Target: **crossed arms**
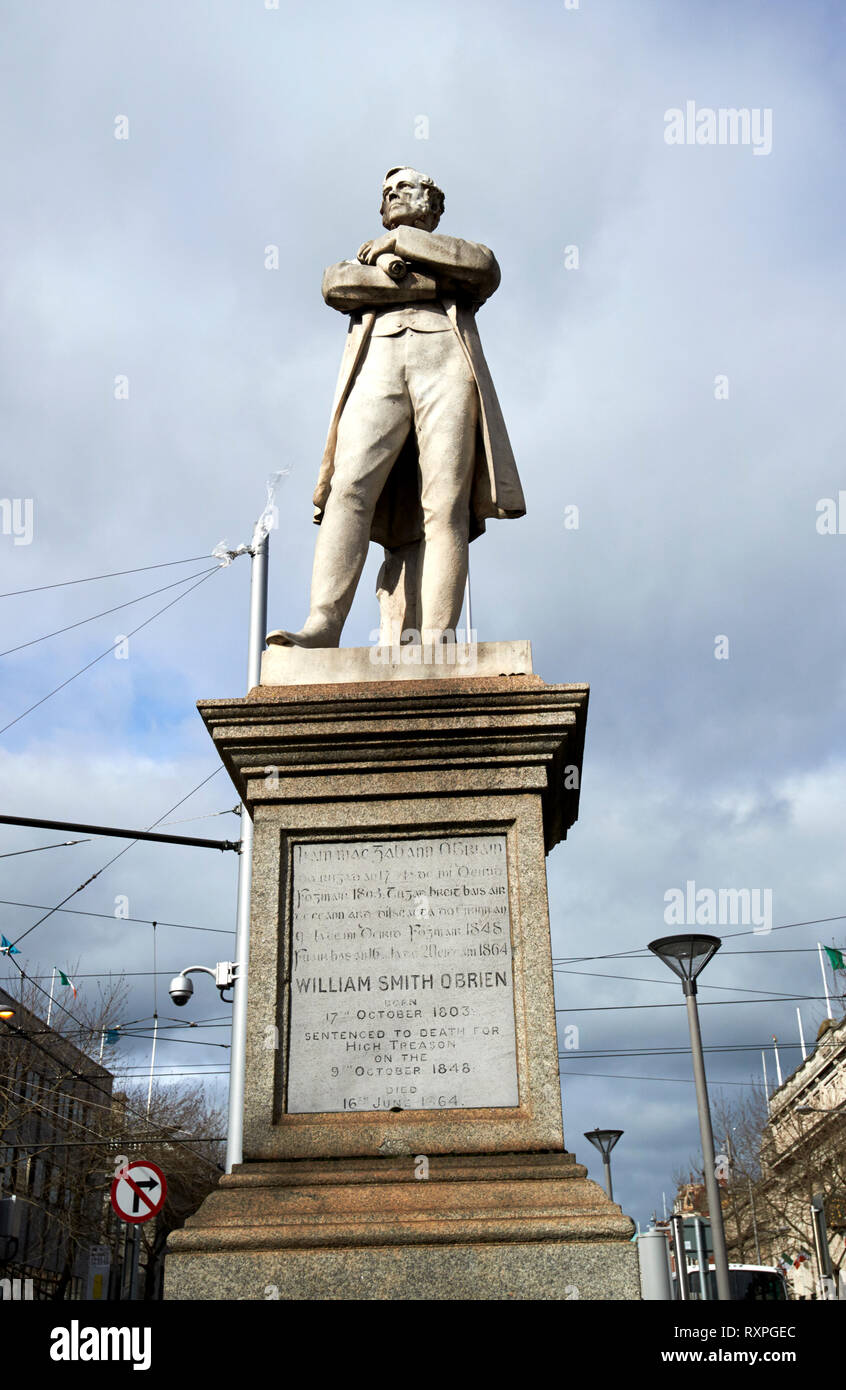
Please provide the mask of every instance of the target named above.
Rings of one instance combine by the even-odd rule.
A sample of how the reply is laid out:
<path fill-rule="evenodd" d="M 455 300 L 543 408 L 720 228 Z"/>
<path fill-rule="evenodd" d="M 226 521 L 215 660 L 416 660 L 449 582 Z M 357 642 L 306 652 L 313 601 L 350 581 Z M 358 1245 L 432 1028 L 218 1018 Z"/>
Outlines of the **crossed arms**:
<path fill-rule="evenodd" d="M 357 261 L 345 261 L 328 268 L 324 274 L 322 290 L 326 304 L 341 312 L 351 313 L 366 308 L 379 308 L 392 304 L 437 299 L 444 295 L 471 302 L 476 308 L 492 295 L 500 283 L 500 271 L 493 253 L 483 245 L 406 226 L 400 227 L 360 247 Z M 402 278 L 394 279 L 377 261 L 383 257 L 391 257 L 409 266 Z"/>

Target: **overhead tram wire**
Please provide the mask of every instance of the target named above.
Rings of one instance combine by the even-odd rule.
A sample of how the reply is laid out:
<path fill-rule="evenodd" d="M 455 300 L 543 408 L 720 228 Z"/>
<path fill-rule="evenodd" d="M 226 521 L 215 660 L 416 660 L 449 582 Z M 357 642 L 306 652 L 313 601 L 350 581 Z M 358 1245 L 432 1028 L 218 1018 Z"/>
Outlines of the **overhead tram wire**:
<path fill-rule="evenodd" d="M 86 577 L 68 581 L 63 581 L 0 594 L 0 599 L 9 597 L 22 595 L 97 581 L 114 577 L 119 577 L 187 563 L 194 563 L 211 558 L 208 554 L 173 561 L 133 568 L 127 570 Z"/>
<path fill-rule="evenodd" d="M 121 1039 L 146 1036 L 144 1032 L 132 1031 L 140 1028 L 149 1029 L 149 1020 L 136 1020 L 123 1023 L 118 1022 L 100 1027 L 81 1026 L 76 1029 L 64 1029 L 60 1036 L 66 1039 L 90 1039 L 98 1037 L 103 1031 L 118 1031 Z M 206 1020 L 186 1022 L 171 1020 L 161 1025 L 159 1032 L 173 1031 L 217 1029 L 230 1027 L 231 1020 L 220 1018 L 213 1020 Z M 57 1030 L 51 1027 L 26 1029 L 26 1036 L 31 1037 L 56 1035 Z M 74 972 L 74 981 L 92 977 Z M 49 975 L 40 977 L 27 975 L 27 980 L 50 979 Z M 168 973 L 172 976 L 175 971 L 161 973 Z"/>
<path fill-rule="evenodd" d="M 73 972 L 74 981 L 89 979 L 113 979 L 117 982 L 122 979 L 147 978 L 154 972 L 148 971 L 127 971 L 123 970 L 118 973 L 111 970 L 95 972 Z M 228 1022 L 231 1016 L 218 1015 L 213 1019 L 192 1020 L 179 1026 L 196 1028 L 212 1024 L 216 1025 Z M 163 978 L 172 978 L 181 971 L 179 967 L 158 970 L 157 974 Z M 33 981 L 51 980 L 51 974 L 27 974 L 27 978 Z M 114 1027 L 129 1027 L 145 1021 L 146 1019 L 128 1021 Z M 12 980 L 12 976 L 0 977 L 0 986 L 5 981 Z M 83 1033 L 91 1030 L 83 1028 Z M 47 1032 L 54 1031 L 48 1028 Z"/>
<path fill-rule="evenodd" d="M 50 1106 L 43 1097 L 38 1104 L 38 1114 L 48 1120 L 58 1121 L 63 1125 L 67 1124 L 78 1131 L 92 1135 L 98 1135 L 99 1141 L 104 1147 L 108 1147 L 108 1143 L 92 1125 L 82 1120 L 74 1119 L 70 1113 L 63 1121 L 58 1107 Z M 110 1113 L 113 1108 L 102 1103 L 89 1101 L 87 1106 L 91 1111 L 100 1110 Z M 40 1150 L 42 1146 L 41 1141 L 35 1140 L 30 1144 L 22 1143 L 19 1147 Z M 86 1141 L 76 1140 L 63 1142 L 67 1143 L 81 1143 Z M 12 1090 L 11 1083 L 8 1090 Z M 56 1080 L 62 1080 L 57 1076 Z M 57 1096 L 51 1098 L 57 1100 Z"/>
<path fill-rule="evenodd" d="M 166 1080 L 170 1078 L 185 1077 L 202 1080 L 207 1077 L 224 1076 L 229 1076 L 229 1069 L 203 1065 L 201 1064 L 195 1067 L 174 1070 L 166 1068 L 156 1068 L 153 1073 L 155 1078 Z M 149 1066 L 132 1069 L 122 1070 L 120 1074 L 121 1080 L 143 1080 L 148 1078 L 150 1073 Z"/>
<path fill-rule="evenodd" d="M 66 902 L 83 888 L 119 858 L 130 849 L 137 840 L 132 842 L 128 845 L 103 866 L 93 875 L 64 899 L 55 908 L 48 911 L 42 919 L 32 925 L 18 940 L 22 939 L 39 925 L 51 915 L 53 911 L 59 910 Z M 198 579 L 197 583 L 192 584 L 190 588 L 152 615 L 135 629 L 127 635 L 131 636 L 144 628 L 162 613 L 166 611 L 187 594 L 196 588 L 214 573 L 217 569 L 223 566 L 215 565 L 203 573 Z M 39 701 L 8 724 L 0 732 L 4 732 L 18 722 L 34 709 L 37 708 L 71 681 L 88 669 L 99 660 L 113 650 L 116 644 L 113 644 L 109 649 L 87 665 L 57 688 Z M 207 778 L 172 807 L 157 821 L 152 824 L 157 824 L 181 805 L 193 794 L 220 772 L 221 768 L 216 768 L 214 772 Z M 57 1005 L 66 1016 L 74 1022 L 80 1025 L 81 1021 L 78 1019 L 66 1008 L 59 1001 L 55 1001 Z M 25 972 L 19 964 L 11 958 L 11 951 L 9 953 L 12 963 L 18 971 L 22 978 L 26 978 Z M 33 1042 L 33 1045 L 37 1047 L 47 1055 L 52 1056 L 48 1049 L 44 1048 L 42 1044 Z M 38 990 L 47 997 L 47 992 L 35 979 L 33 982 Z M 225 1046 L 225 1044 L 206 1044 L 209 1046 Z M 10 1031 L 16 1034 L 19 1030 L 13 1027 Z M 59 1059 L 52 1057 L 53 1061 L 59 1064 Z M 175 1039 L 171 1041 L 190 1041 L 183 1039 L 179 1040 Z M 108 1098 L 111 1105 L 111 1095 Z M 198 1046 L 201 1040 L 197 1040 Z M 95 1089 L 103 1089 L 96 1086 Z M 168 588 L 174 586 L 167 586 Z"/>
<path fill-rule="evenodd" d="M 630 1081 L 667 1082 L 674 1082 L 695 1085 L 695 1079 L 680 1077 L 676 1078 L 660 1077 L 645 1074 L 616 1074 L 589 1072 L 574 1072 L 568 1070 L 562 1080 L 574 1076 L 615 1079 L 625 1079 Z M 748 1087 L 754 1083 L 748 1082 L 713 1080 L 709 1077 L 709 1088 L 731 1085 Z"/>
<path fill-rule="evenodd" d="M 793 948 L 787 947 L 781 948 L 763 947 L 756 950 L 750 949 L 720 951 L 720 957 L 731 955 L 736 956 L 760 956 L 769 954 L 812 953 L 816 954 L 816 946 Z M 631 959 L 635 964 L 641 959 L 649 959 L 639 953 L 636 958 L 634 954 L 630 956 L 616 957 L 602 956 L 573 958 L 573 963 L 587 963 L 620 960 L 626 962 Z M 570 963 L 569 958 L 553 958 L 553 969 L 561 973 L 580 973 L 574 971 L 570 972 L 563 968 Z"/>
<path fill-rule="evenodd" d="M 133 1141 L 135 1136 L 116 1136 L 99 1134 L 93 1126 L 81 1120 L 75 1120 L 69 1115 L 63 1122 L 89 1134 L 97 1135 L 96 1140 L 42 1141 L 36 1139 L 30 1143 L 16 1141 L 15 1147 L 34 1149 L 38 1152 L 43 1148 L 73 1146 L 85 1144 L 106 1149 L 115 1148 L 120 1144 Z M 48 1118 L 57 1120 L 61 1118 L 58 1110 L 46 1104 L 42 1100 L 39 1105 L 39 1112 Z M 112 1113 L 115 1105 L 90 1100 L 86 1101 L 86 1109 L 99 1110 Z M 219 1137 L 199 1136 L 193 1140 L 189 1138 L 184 1142 L 220 1142 Z M 98 1073 L 80 1074 L 73 1073 L 81 1079 L 89 1080 Z M 154 1137 L 144 1135 L 144 1142 L 154 1142 Z"/>
<path fill-rule="evenodd" d="M 591 1049 L 565 1050 L 558 1055 L 565 1059 L 592 1060 L 671 1056 L 690 1056 L 690 1047 L 671 1047 L 639 1048 L 634 1046 L 620 1049 Z M 720 1054 L 758 1053 L 772 1046 L 772 1037 L 763 1043 L 713 1044 L 704 1047 L 704 1052 Z M 159 1035 L 171 1031 L 194 1030 L 214 1030 L 230 1027 L 230 1019 L 218 1019 L 187 1023 L 171 1022 L 160 1026 Z M 141 1025 L 137 1022 L 128 1024 L 113 1024 L 113 1028 L 120 1033 L 120 1040 L 136 1039 L 147 1040 L 153 1035 L 145 1031 L 136 1031 Z M 63 1031 L 60 1036 L 66 1040 L 96 1036 L 104 1030 L 88 1027 Z M 29 1038 L 56 1035 L 56 1029 L 28 1029 L 25 1035 Z M 802 1044 L 778 1040 L 779 1049 L 799 1051 Z M 195 1045 L 203 1040 L 169 1038 L 172 1043 L 189 1042 Z M 74 980 L 91 977 L 74 973 Z M 39 977 L 27 976 L 31 981 Z M 208 1046 L 222 1046 L 210 1042 Z M 150 1067 L 145 1067 L 145 1075 Z"/>
<path fill-rule="evenodd" d="M 44 1044 L 32 1039 L 31 1045 L 43 1052 L 57 1065 L 63 1068 L 65 1072 L 80 1080 L 86 1080 L 90 1086 L 105 1096 L 111 1108 L 114 1102 L 112 1094 L 103 1087 L 96 1084 L 91 1076 L 86 1077 L 70 1066 L 62 1059 L 55 1056 Z M 54 1007 L 58 1007 L 77 1024 L 81 1026 L 81 1021 L 69 1012 L 65 1007 L 54 1000 Z M 24 1031 L 6 1022 L 5 1026 L 11 1034 L 17 1034 Z M 9 957 L 23 978 L 29 978 L 13 957 Z M 137 1110 L 132 1117 L 147 1123 L 147 1117 Z M 175 1138 L 169 1141 L 176 1147 L 182 1147 L 182 1141 Z M 48 998 L 48 993 L 34 980 L 35 987 Z M 129 1116 L 136 1109 L 127 1104 L 125 1108 Z M 212 1160 L 207 1160 L 211 1166 L 218 1167 Z"/>
<path fill-rule="evenodd" d="M 590 1049 L 566 1050 L 559 1055 L 571 1059 L 577 1056 L 579 1060 L 614 1059 L 681 1055 L 690 1056 L 690 1047 L 670 1047 L 640 1048 L 633 1046 L 628 1048 L 610 1049 Z M 717 1044 L 703 1045 L 703 1051 L 717 1053 L 759 1052 L 772 1046 L 772 1036 L 763 1043 Z M 781 1050 L 801 1050 L 801 1043 L 780 1042 L 777 1044 Z"/>
<path fill-rule="evenodd" d="M 729 956 L 758 956 L 768 954 L 782 954 L 811 953 L 817 956 L 817 948 L 814 946 L 810 947 L 798 948 L 762 948 L 758 951 L 746 950 L 731 951 L 731 950 L 721 952 L 721 958 Z"/>
<path fill-rule="evenodd" d="M 208 1076 L 228 1075 L 228 1068 L 222 1068 L 211 1063 L 173 1069 L 166 1064 L 162 1067 L 156 1067 L 153 1073 L 154 1077 L 166 1079 L 180 1077 L 187 1077 L 201 1080 Z M 145 1080 L 151 1075 L 149 1065 L 134 1067 L 121 1067 L 119 1072 L 112 1073 L 122 1082 Z M 9 1074 L 2 1074 L 0 1078 L 0 1090 L 11 1085 L 12 1079 Z M 83 1077 L 99 1075 L 99 1072 L 83 1073 Z M 93 1105 L 100 1109 L 100 1102 L 94 1102 Z M 51 1081 L 60 1078 L 50 1078 Z"/>
<path fill-rule="evenodd" d="M 114 651 L 120 642 L 116 641 L 83 667 L 0 729 L 0 735 L 3 734 L 89 669 Z M 224 566 L 218 565 L 209 570 L 189 588 L 158 610 L 126 635 L 126 639 L 135 635 L 151 623 L 159 616 L 207 581 Z"/>
<path fill-rule="evenodd" d="M 119 1147 L 137 1143 L 137 1138 L 132 1134 L 122 1136 L 109 1136 L 99 1140 L 80 1140 L 17 1142 L 16 1146 L 24 1150 L 36 1149 L 38 1153 L 54 1148 L 81 1147 L 103 1148 L 113 1151 Z M 224 1143 L 227 1136 L 201 1136 L 194 1138 L 175 1139 L 171 1132 L 158 1135 L 144 1136 L 144 1142 L 151 1144 L 162 1143 L 171 1146 L 183 1147 L 188 1144 L 207 1143 Z M 199 1157 L 222 1172 L 221 1165 L 215 1164 L 204 1155 L 191 1155 L 195 1158 Z"/>
<path fill-rule="evenodd" d="M 228 929 L 218 929 L 196 925 L 164 921 L 160 918 L 152 919 L 139 918 L 130 916 L 122 917 L 116 917 L 114 913 L 104 913 L 59 907 L 50 909 L 45 905 L 34 904 L 0 899 L 0 906 L 13 906 L 32 910 L 49 912 L 60 912 L 71 915 L 80 915 L 104 919 L 117 922 L 129 922 L 137 924 L 152 925 L 152 921 L 156 920 L 159 926 L 218 934 L 235 935 L 234 930 Z"/>
<path fill-rule="evenodd" d="M 826 996 L 801 994 L 803 995 L 784 995 L 777 999 L 767 998 L 763 999 L 699 1000 L 699 1007 L 716 1006 L 751 1006 L 766 1003 L 771 1007 L 776 1003 L 802 1001 L 822 1001 Z M 625 1011 L 651 1009 L 685 1008 L 687 1004 L 683 1001 L 679 1003 L 665 1003 L 595 1006 L 558 1007 L 554 1010 L 558 1014 L 566 1014 L 586 1012 L 613 1011 Z"/>
<path fill-rule="evenodd" d="M 235 814 L 240 816 L 241 812 L 241 804 L 234 806 L 221 811 L 188 818 L 181 818 L 177 820 L 164 822 L 161 824 L 165 825 L 186 824 L 206 819 L 215 818 L 225 815 Z"/>
<path fill-rule="evenodd" d="M 54 848 L 71 846 L 86 843 L 90 843 L 90 839 L 86 839 L 72 840 L 34 847 L 28 849 L 11 852 L 7 852 L 0 854 L 0 858 L 15 857 Z"/>
<path fill-rule="evenodd" d="M 15 1026 L 6 1024 L 10 1032 L 17 1035 L 22 1035 L 30 1042 L 32 1046 L 43 1052 L 58 1066 L 62 1068 L 63 1072 L 80 1080 L 86 1080 L 91 1087 L 106 1097 L 108 1104 L 104 1106 L 102 1102 L 87 1102 L 97 1108 L 112 1110 L 114 1103 L 114 1098 L 111 1092 L 96 1084 L 95 1078 L 97 1073 L 84 1074 L 70 1066 L 62 1059 L 55 1056 L 44 1044 L 39 1042 L 33 1037 L 29 1037 L 23 1030 Z M 148 1123 L 147 1116 L 137 1110 L 133 1117 Z M 127 1105 L 125 1111 L 131 1116 L 135 1108 Z M 13 962 L 19 970 L 22 977 L 27 978 L 24 971 L 18 966 L 17 962 Z M 172 1142 L 179 1148 L 180 1141 L 173 1138 Z M 46 995 L 46 991 L 36 984 L 36 988 Z M 73 1018 L 66 1009 L 62 1010 Z M 208 1044 L 212 1046 L 220 1046 L 220 1044 Z M 196 1140 L 189 1140 L 186 1142 L 199 1142 Z M 138 1136 L 145 1139 L 149 1136 Z"/>
<path fill-rule="evenodd" d="M 162 1037 L 163 1030 L 159 1028 L 158 1037 L 158 1045 L 171 1044 L 176 1044 L 200 1046 L 210 1048 L 229 1050 L 232 1044 L 211 1041 L 202 1039 L 181 1039 Z M 145 1033 L 133 1033 L 124 1035 L 142 1041 L 152 1041 L 155 1035 L 152 1030 Z M 226 1025 L 219 1024 L 214 1027 L 223 1027 Z"/>
<path fill-rule="evenodd" d="M 73 1120 L 69 1117 L 62 1122 L 66 1125 L 73 1125 L 84 1133 L 96 1134 L 97 1130 L 90 1125 L 86 1125 L 85 1120 Z M 109 1113 L 114 1112 L 114 1105 L 104 1105 L 102 1101 L 93 1101 L 89 1099 L 86 1103 L 86 1109 L 93 1111 L 105 1111 Z M 60 1113 L 50 1105 L 43 1101 L 39 1105 L 39 1112 L 48 1119 L 60 1119 Z M 107 1147 L 116 1142 L 113 1138 L 100 1136 L 100 1143 Z M 81 1073 L 81 1079 L 90 1081 L 93 1076 L 97 1076 L 97 1072 Z M 35 1140 L 32 1144 L 27 1144 L 18 1145 L 22 1148 L 40 1148 L 39 1140 Z M 57 1074 L 56 1081 L 66 1080 L 64 1074 Z M 8 1085 L 7 1089 L 11 1091 L 11 1081 L 8 1077 L 4 1077 Z M 13 1147 L 18 1147 L 17 1143 Z"/>
<path fill-rule="evenodd" d="M 592 962 L 602 960 L 611 960 L 643 958 L 651 958 L 647 948 L 635 948 L 626 951 L 589 956 L 567 957 L 552 957 L 553 965 L 560 965 Z M 738 932 L 722 933 L 721 939 L 724 941 L 750 935 L 768 935 L 772 932 L 839 921 L 846 921 L 846 913 L 819 919 L 813 919 L 774 926 L 765 933 L 756 928 Z M 737 953 L 725 952 L 721 954 L 741 954 Z M 758 954 L 758 952 L 744 953 L 742 954 Z"/>
<path fill-rule="evenodd" d="M 138 840 L 133 840 L 115 855 L 104 865 L 64 898 L 54 907 L 45 912 L 43 916 L 13 941 L 11 945 L 18 945 L 21 941 L 58 910 L 62 909 L 67 902 L 103 873 L 121 857 L 137 844 Z M 222 771 L 222 765 L 214 769 L 212 773 L 159 817 L 148 829 L 151 830 Z"/>
<path fill-rule="evenodd" d="M 655 983 L 673 986 L 675 982 L 671 979 L 666 980 L 655 977 L 633 977 L 626 975 L 615 975 L 598 972 L 587 972 L 558 969 L 553 972 L 557 974 L 584 978 L 616 980 L 654 984 Z M 776 1003 L 786 992 L 769 990 L 758 987 L 745 987 L 731 986 L 718 983 L 706 985 L 699 985 L 700 990 L 704 988 L 715 989 L 724 989 L 731 992 L 768 995 L 772 995 Z"/>
<path fill-rule="evenodd" d="M 188 583 L 193 579 L 210 574 L 221 566 L 215 564 L 201 571 L 164 586 L 75 622 L 69 624 L 64 627 L 0 652 L 1 658 L 65 633 L 105 616 L 143 601 L 148 598 L 167 591 L 180 585 Z"/>
<path fill-rule="evenodd" d="M 215 1067 L 210 1063 L 191 1067 L 174 1069 L 166 1065 L 160 1068 L 156 1067 L 153 1072 L 154 1078 L 166 1079 L 184 1077 L 202 1080 L 207 1077 L 226 1076 L 230 1073 L 228 1068 Z M 150 1073 L 149 1065 L 135 1067 L 123 1068 L 118 1073 L 114 1073 L 121 1082 L 128 1081 L 132 1082 L 148 1080 Z M 82 1077 L 95 1076 L 100 1073 L 83 1073 Z M 1 1079 L 8 1084 L 10 1078 L 6 1077 Z"/>

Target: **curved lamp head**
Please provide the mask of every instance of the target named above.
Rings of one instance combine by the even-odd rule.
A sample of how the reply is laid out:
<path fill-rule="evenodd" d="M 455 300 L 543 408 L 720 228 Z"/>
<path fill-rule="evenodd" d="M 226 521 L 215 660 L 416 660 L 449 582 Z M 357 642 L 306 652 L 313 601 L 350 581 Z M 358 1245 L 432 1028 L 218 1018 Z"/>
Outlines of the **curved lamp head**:
<path fill-rule="evenodd" d="M 603 1159 L 607 1161 L 610 1157 L 610 1153 L 625 1131 L 611 1130 L 601 1130 L 597 1128 L 593 1131 L 585 1133 L 584 1137 L 590 1141 L 602 1153 Z"/>
<path fill-rule="evenodd" d="M 696 993 L 695 980 L 721 946 L 721 938 L 703 934 L 682 934 L 660 938 L 649 943 L 648 949 L 654 953 L 682 980 L 685 994 Z"/>

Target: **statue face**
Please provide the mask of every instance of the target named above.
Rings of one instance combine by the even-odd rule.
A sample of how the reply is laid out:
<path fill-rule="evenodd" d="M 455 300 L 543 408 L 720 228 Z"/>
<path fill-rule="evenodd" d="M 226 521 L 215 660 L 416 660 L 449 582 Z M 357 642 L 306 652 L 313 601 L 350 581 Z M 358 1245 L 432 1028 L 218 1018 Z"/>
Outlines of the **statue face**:
<path fill-rule="evenodd" d="M 381 212 L 383 225 L 389 229 L 402 225 L 416 226 L 432 231 L 438 220 L 431 212 L 429 189 L 421 183 L 421 174 L 414 170 L 406 168 L 395 171 L 383 183 Z"/>

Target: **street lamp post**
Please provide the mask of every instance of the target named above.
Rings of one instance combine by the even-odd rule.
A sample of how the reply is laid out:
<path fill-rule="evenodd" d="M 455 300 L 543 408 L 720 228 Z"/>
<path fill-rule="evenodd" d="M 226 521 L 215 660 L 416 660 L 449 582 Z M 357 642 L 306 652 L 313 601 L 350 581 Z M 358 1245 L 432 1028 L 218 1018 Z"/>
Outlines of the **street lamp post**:
<path fill-rule="evenodd" d="M 615 1130 L 601 1130 L 597 1128 L 593 1131 L 584 1133 L 584 1137 L 590 1141 L 602 1154 L 604 1168 L 606 1193 L 613 1202 L 613 1194 L 610 1159 L 610 1153 L 624 1132 Z"/>
<path fill-rule="evenodd" d="M 246 806 L 242 804 L 239 870 L 238 879 L 235 960 L 240 964 L 234 980 L 226 1161 L 226 1172 L 242 1162 L 242 1152 L 246 1074 L 246 1032 L 252 869 L 253 823 Z M 247 669 L 247 691 L 259 685 L 267 622 L 267 590 L 269 541 L 263 515 L 257 522 L 251 547 L 251 582 Z"/>
<path fill-rule="evenodd" d="M 720 947 L 721 939 L 708 935 L 687 934 L 661 938 L 649 943 L 649 948 L 681 979 L 687 1008 L 703 1157 L 704 1175 L 711 1224 L 718 1300 L 731 1301 L 730 1281 L 719 1185 L 716 1176 L 715 1152 L 696 997 L 697 991 L 696 979 Z"/>

